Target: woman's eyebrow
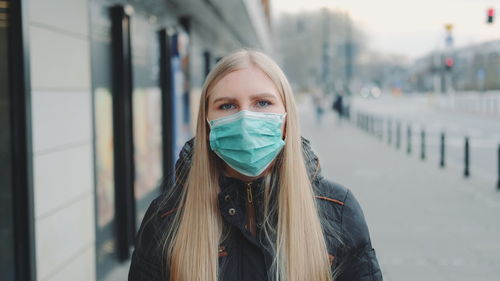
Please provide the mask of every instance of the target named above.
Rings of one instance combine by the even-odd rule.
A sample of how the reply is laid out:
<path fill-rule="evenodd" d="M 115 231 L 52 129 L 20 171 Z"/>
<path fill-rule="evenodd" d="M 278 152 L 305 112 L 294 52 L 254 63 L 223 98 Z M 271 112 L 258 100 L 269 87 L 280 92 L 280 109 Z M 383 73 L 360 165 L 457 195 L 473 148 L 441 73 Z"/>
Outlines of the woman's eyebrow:
<path fill-rule="evenodd" d="M 251 99 L 268 98 L 276 99 L 277 97 L 275 95 L 268 93 L 259 93 L 261 94 L 251 95 L 250 97 Z"/>
<path fill-rule="evenodd" d="M 274 95 L 270 93 L 259 93 L 261 94 L 250 95 L 250 98 L 253 99 L 257 99 L 268 98 L 274 99 L 278 98 Z M 222 101 L 231 102 L 236 102 L 237 100 L 236 98 L 228 97 L 218 97 L 220 98 L 216 98 L 212 103 L 213 104 L 215 104 Z"/>
<path fill-rule="evenodd" d="M 218 97 L 220 98 L 216 98 L 212 103 L 214 104 L 221 101 L 235 102 L 236 100 L 235 98 L 229 97 Z"/>

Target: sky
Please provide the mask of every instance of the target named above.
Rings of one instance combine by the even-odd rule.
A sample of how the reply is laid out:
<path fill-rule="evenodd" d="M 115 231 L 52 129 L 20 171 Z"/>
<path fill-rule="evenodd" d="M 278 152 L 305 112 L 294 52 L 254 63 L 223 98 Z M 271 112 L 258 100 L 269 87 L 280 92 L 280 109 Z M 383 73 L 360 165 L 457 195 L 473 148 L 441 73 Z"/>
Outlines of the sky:
<path fill-rule="evenodd" d="M 494 40 L 500 40 L 500 0 L 351 0 L 271 0 L 272 10 L 274 19 L 279 18 L 280 13 L 295 13 L 304 10 L 315 10 L 325 7 L 334 11 L 348 12 L 353 20 L 357 22 L 367 34 L 370 48 L 378 51 L 406 56 L 411 59 L 415 59 L 444 46 L 445 30 L 444 26 L 448 23 L 453 24 L 454 46 L 459 47 Z M 486 25 L 486 10 L 491 7 L 498 10 L 494 25 Z"/>

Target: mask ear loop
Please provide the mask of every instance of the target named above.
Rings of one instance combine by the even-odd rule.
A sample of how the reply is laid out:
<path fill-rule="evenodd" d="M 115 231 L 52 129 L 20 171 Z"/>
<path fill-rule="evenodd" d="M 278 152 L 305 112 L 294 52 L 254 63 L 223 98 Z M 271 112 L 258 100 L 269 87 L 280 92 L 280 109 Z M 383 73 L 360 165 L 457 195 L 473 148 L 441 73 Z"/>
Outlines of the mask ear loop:
<path fill-rule="evenodd" d="M 283 138 L 282 138 L 286 143 L 287 131 L 287 121 L 286 123 L 287 119 L 286 117 L 287 115 L 286 111 L 283 116 L 283 122 L 284 126 L 283 131 Z"/>
<path fill-rule="evenodd" d="M 206 134 L 206 140 L 208 141 L 210 140 L 211 124 L 209 120 L 208 119 L 207 117 L 206 120 L 208 124 L 208 126 Z"/>

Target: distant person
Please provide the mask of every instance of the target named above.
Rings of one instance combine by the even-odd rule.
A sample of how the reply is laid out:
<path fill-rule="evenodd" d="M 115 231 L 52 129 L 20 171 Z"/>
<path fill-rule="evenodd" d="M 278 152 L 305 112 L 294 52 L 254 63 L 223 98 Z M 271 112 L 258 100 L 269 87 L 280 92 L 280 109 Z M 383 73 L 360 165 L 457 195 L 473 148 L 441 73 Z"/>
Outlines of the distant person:
<path fill-rule="evenodd" d="M 337 113 L 338 117 L 338 122 L 340 123 L 343 116 L 343 95 L 341 94 L 337 94 L 334 100 L 332 107 L 333 110 Z"/>
<path fill-rule="evenodd" d="M 324 111 L 323 107 L 324 99 L 323 91 L 319 88 L 315 90 L 312 95 L 315 112 L 316 120 L 318 124 L 321 124 L 321 122 Z"/>
<path fill-rule="evenodd" d="M 195 138 L 185 144 L 176 165 L 176 182 L 167 187 L 167 191 L 152 202 L 145 215 L 138 233 L 129 271 L 128 281 L 218 281 L 250 280 L 325 281 L 381 281 L 382 277 L 361 207 L 351 191 L 340 185 L 326 180 L 321 174 L 318 157 L 313 153 L 309 141 L 301 137 L 297 110 L 291 88 L 284 74 L 274 61 L 259 51 L 242 50 L 226 56 L 215 66 L 206 79 L 201 96 Z"/>

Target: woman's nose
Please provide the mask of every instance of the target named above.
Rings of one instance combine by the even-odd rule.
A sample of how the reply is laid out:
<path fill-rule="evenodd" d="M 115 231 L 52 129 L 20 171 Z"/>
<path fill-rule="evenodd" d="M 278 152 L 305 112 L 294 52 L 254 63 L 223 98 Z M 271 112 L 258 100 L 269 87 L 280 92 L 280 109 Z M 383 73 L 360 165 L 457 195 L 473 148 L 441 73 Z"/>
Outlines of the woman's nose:
<path fill-rule="evenodd" d="M 250 111 L 251 109 L 250 103 L 240 103 L 240 111 L 245 110 Z"/>

